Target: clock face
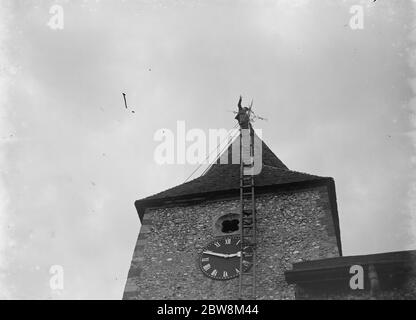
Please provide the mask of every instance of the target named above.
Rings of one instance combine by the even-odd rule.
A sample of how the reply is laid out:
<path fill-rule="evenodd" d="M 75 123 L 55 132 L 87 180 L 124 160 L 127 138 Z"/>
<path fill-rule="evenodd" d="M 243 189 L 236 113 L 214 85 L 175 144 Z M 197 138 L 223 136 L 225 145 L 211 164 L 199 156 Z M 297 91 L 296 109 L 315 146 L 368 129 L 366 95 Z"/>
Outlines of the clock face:
<path fill-rule="evenodd" d="M 239 237 L 233 237 L 229 236 L 227 237 L 219 238 L 209 243 L 203 250 L 199 258 L 199 264 L 202 271 L 206 276 L 216 280 L 228 280 L 237 277 L 240 271 L 241 241 Z M 247 257 L 243 262 L 243 268 L 246 272 L 251 266 L 251 260 Z"/>

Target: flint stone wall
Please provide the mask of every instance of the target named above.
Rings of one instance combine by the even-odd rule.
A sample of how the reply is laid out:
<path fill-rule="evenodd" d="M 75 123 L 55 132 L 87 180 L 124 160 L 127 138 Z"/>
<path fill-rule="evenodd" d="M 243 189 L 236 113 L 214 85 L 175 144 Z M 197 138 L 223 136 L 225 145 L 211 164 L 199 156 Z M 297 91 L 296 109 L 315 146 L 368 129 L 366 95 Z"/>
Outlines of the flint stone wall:
<path fill-rule="evenodd" d="M 199 268 L 198 257 L 203 247 L 210 241 L 216 238 L 213 226 L 217 217 L 229 213 L 239 213 L 239 198 L 206 202 L 196 205 L 146 209 L 129 272 L 123 299 L 238 299 L 238 278 L 226 281 L 213 280 L 203 275 Z M 295 299 L 295 287 L 287 284 L 284 277 L 284 271 L 291 269 L 292 263 L 307 260 L 321 259 L 339 256 L 327 189 L 325 186 L 316 188 L 261 195 L 256 196 L 257 220 L 257 291 L 258 299 Z"/>

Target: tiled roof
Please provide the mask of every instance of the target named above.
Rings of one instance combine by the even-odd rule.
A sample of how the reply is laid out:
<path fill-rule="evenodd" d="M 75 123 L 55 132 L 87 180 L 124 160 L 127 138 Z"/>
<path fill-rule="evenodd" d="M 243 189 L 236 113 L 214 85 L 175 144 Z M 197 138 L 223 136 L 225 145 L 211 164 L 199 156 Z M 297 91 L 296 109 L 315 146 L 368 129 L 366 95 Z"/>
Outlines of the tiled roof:
<path fill-rule="evenodd" d="M 193 194 L 199 194 L 224 191 L 239 190 L 240 165 L 236 164 L 220 164 L 216 163 L 210 168 L 206 174 L 195 179 L 151 196 L 138 201 L 160 200 L 164 199 L 190 196 Z M 269 148 L 263 141 L 262 144 L 262 170 L 260 174 L 255 176 L 255 186 L 270 186 L 307 181 L 314 181 L 323 179 L 322 177 L 294 171 L 288 169 L 284 164 Z M 232 147 L 231 145 L 227 151 L 230 154 Z"/>

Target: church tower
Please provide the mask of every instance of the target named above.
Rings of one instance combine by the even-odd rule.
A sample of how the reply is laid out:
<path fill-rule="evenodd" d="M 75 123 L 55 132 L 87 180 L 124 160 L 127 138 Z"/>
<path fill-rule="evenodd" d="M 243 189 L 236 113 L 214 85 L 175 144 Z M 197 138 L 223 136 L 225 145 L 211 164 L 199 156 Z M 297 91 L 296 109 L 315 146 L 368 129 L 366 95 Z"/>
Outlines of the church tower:
<path fill-rule="evenodd" d="M 291 269 L 293 263 L 342 256 L 334 179 L 292 171 L 261 140 L 261 172 L 253 176 L 255 199 L 255 255 L 254 263 L 241 248 L 242 230 L 244 223 L 242 219 L 242 186 L 241 165 L 232 163 L 222 164 L 218 161 L 203 175 L 191 181 L 135 202 L 135 206 L 142 225 L 135 248 L 124 293 L 123 299 L 238 299 L 241 292 L 241 271 L 245 274 L 253 273 L 255 280 L 255 299 L 295 299 L 295 286 L 286 281 L 285 272 Z M 239 139 L 235 139 L 225 152 L 225 158 L 231 158 L 234 150 L 239 150 Z"/>

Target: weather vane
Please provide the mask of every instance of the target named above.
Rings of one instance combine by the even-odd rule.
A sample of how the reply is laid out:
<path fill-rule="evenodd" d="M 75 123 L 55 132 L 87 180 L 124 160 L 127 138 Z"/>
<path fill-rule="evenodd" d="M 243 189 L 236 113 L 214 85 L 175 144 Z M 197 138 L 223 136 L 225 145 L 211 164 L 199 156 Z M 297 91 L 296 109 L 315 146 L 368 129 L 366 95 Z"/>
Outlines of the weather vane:
<path fill-rule="evenodd" d="M 238 111 L 229 111 L 232 112 L 236 115 L 235 119 L 240 122 L 238 123 L 243 127 L 247 127 L 249 122 L 254 122 L 258 119 L 259 120 L 267 121 L 267 119 L 263 117 L 256 115 L 254 111 L 252 109 L 254 101 L 252 98 L 250 105 L 246 107 L 242 107 L 242 98 L 241 94 L 239 99 L 238 106 Z"/>

